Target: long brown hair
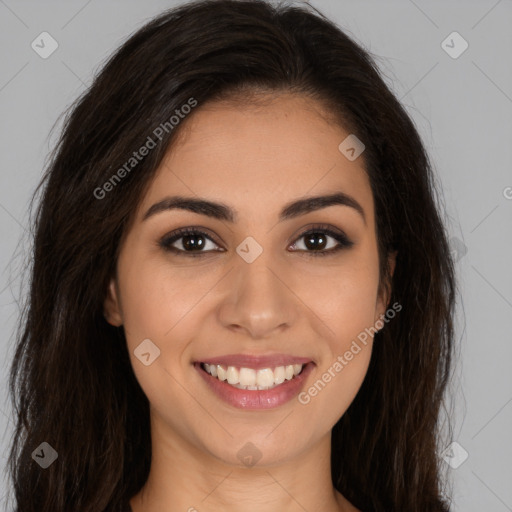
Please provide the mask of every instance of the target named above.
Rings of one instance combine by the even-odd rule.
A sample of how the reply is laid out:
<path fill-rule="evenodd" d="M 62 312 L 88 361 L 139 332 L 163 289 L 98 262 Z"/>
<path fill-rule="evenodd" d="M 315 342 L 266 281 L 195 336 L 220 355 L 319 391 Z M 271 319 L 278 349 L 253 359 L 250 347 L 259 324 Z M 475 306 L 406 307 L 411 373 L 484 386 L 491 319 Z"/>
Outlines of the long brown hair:
<path fill-rule="evenodd" d="M 119 511 L 145 484 L 151 463 L 148 402 L 132 371 L 122 328 L 110 327 L 103 315 L 103 302 L 110 277 L 115 271 L 120 242 L 154 173 L 181 126 L 171 127 L 169 119 L 192 98 L 199 104 L 253 90 L 298 92 L 326 104 L 338 121 L 366 144 L 364 158 L 374 198 L 382 284 L 390 278 L 386 262 L 388 252 L 398 250 L 390 303 L 398 302 L 403 310 L 376 336 L 369 370 L 358 395 L 332 431 L 332 484 L 362 511 L 446 511 L 438 454 L 439 414 L 451 366 L 453 337 L 452 315 L 456 288 L 453 266 L 431 165 L 414 124 L 383 81 L 370 54 L 319 13 L 304 6 L 274 6 L 262 1 L 207 0 L 183 5 L 162 14 L 137 31 L 115 52 L 68 114 L 62 134 L 33 200 L 34 249 L 29 292 L 20 322 L 10 381 L 16 424 L 8 463 L 18 512 L 82 512 Z M 120 179 L 112 179 L 150 135 L 157 145 Z M 58 452 L 57 462 L 43 470 L 31 455 L 45 441 Z"/>

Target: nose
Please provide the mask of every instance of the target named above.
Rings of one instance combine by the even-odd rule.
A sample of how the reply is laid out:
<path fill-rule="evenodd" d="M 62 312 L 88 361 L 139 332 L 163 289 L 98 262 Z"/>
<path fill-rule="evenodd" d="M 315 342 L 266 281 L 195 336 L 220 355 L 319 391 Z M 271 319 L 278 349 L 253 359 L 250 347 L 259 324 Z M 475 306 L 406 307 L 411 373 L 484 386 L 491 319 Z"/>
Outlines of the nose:
<path fill-rule="evenodd" d="M 238 331 L 254 339 L 264 339 L 290 328 L 298 317 L 298 309 L 300 302 L 288 285 L 284 271 L 281 266 L 269 260 L 264 251 L 254 262 L 248 263 L 241 258 L 237 260 L 226 285 L 229 289 L 218 310 L 219 320 L 224 327 L 234 331 Z"/>

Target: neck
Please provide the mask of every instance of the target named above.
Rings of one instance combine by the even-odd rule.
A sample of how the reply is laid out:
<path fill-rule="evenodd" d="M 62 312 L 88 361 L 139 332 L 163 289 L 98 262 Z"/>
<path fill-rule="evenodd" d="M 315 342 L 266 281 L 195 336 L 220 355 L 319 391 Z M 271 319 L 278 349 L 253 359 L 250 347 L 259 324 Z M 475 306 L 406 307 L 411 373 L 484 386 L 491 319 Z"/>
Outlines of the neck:
<path fill-rule="evenodd" d="M 166 426 L 162 419 L 151 416 L 152 459 L 150 472 L 147 482 L 141 490 L 130 502 L 133 512 L 155 512 L 165 510 L 170 511 L 205 512 L 222 510 L 226 512 L 260 512 L 264 510 L 268 512 L 303 512 L 307 510 L 321 510 L 325 512 L 352 512 L 356 510 L 343 496 L 334 489 L 331 478 L 330 457 L 331 446 L 330 433 L 303 452 L 291 458 L 263 466 L 256 465 L 249 467 L 230 465 L 193 444 Z"/>

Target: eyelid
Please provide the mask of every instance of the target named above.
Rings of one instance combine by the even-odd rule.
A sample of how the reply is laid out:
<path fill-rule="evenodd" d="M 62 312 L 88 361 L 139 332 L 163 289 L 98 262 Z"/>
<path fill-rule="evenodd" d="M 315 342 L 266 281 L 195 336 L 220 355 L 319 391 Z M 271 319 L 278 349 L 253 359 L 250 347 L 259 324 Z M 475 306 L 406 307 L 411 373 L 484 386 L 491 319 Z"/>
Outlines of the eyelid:
<path fill-rule="evenodd" d="M 293 252 L 304 253 L 315 257 L 318 256 L 325 256 L 336 253 L 340 250 L 352 247 L 354 243 L 346 234 L 342 229 L 326 224 L 313 224 L 301 230 L 299 234 L 294 236 L 292 245 L 294 245 L 305 236 L 312 233 L 322 233 L 335 239 L 338 243 L 336 247 L 317 251 L 310 251 L 298 250 Z"/>
<path fill-rule="evenodd" d="M 293 235 L 289 243 L 293 242 L 297 240 L 305 235 L 316 232 L 320 232 L 341 237 L 343 237 L 348 242 L 353 243 L 342 229 L 333 226 L 329 224 L 314 223 L 304 227 L 299 230 L 298 234 Z"/>
<path fill-rule="evenodd" d="M 318 232 L 323 233 L 339 242 L 337 246 L 333 248 L 315 251 L 294 250 L 293 252 L 305 253 L 306 255 L 319 256 L 332 254 L 342 249 L 349 248 L 355 244 L 346 234 L 343 230 L 326 224 L 311 224 L 292 237 L 292 241 L 288 243 L 287 248 L 296 244 L 300 239 L 309 234 Z M 225 252 L 226 248 L 204 251 L 186 251 L 172 247 L 172 244 L 184 236 L 189 235 L 201 235 L 208 239 L 218 246 L 223 246 L 216 240 L 216 236 L 211 234 L 208 229 L 198 226 L 187 226 L 189 227 L 179 228 L 161 238 L 157 244 L 165 250 L 173 252 L 179 255 L 190 256 L 195 257 L 208 255 L 214 252 Z"/>
<path fill-rule="evenodd" d="M 211 234 L 209 230 L 200 226 L 187 226 L 189 227 L 179 228 L 163 236 L 158 243 L 158 245 L 167 250 L 172 251 L 178 254 L 182 254 L 194 256 L 209 254 L 214 251 L 198 251 L 194 253 L 193 251 L 184 251 L 171 246 L 175 242 L 184 236 L 189 235 L 201 235 L 210 240 L 218 246 L 223 245 L 217 240 L 215 235 Z M 224 252 L 225 248 L 221 248 L 221 250 L 217 250 L 214 252 Z"/>

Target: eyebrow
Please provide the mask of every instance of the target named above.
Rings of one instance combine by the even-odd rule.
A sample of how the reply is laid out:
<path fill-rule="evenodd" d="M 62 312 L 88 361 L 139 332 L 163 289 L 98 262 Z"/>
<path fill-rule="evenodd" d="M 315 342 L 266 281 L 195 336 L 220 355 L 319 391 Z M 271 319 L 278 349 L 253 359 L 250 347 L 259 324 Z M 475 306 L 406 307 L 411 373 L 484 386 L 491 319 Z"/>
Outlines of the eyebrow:
<path fill-rule="evenodd" d="M 156 214 L 175 209 L 187 210 L 192 212 L 233 223 L 237 221 L 238 216 L 237 211 L 225 204 L 192 197 L 174 196 L 165 198 L 154 204 L 147 210 L 142 219 L 143 221 Z M 335 205 L 341 205 L 350 207 L 357 211 L 361 216 L 366 225 L 366 219 L 365 212 L 361 205 L 352 197 L 342 192 L 338 192 L 330 195 L 313 196 L 305 197 L 287 204 L 282 210 L 279 215 L 279 222 L 295 218 L 320 209 Z"/>

